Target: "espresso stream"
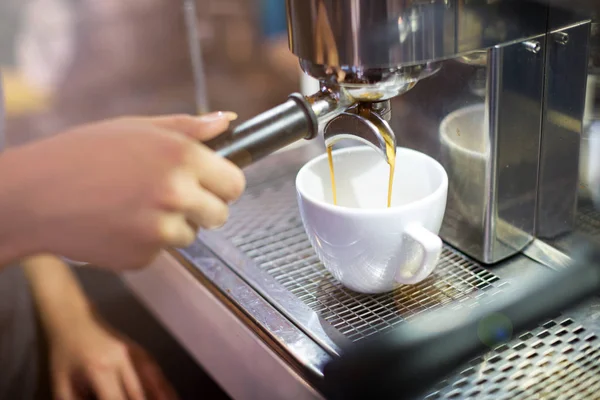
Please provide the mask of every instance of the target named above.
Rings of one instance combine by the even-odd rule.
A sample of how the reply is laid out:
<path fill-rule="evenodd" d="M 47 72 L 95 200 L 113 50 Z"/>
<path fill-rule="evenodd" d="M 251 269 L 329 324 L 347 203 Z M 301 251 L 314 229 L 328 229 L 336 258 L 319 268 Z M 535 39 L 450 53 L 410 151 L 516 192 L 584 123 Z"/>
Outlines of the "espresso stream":
<path fill-rule="evenodd" d="M 394 144 L 390 136 L 386 134 L 383 135 L 386 143 L 386 150 L 389 168 L 389 180 L 388 184 L 387 207 L 391 207 L 394 177 L 396 160 L 395 153 L 393 148 Z M 329 165 L 331 180 L 332 191 L 333 199 L 333 204 L 337 206 L 337 193 L 333 160 L 332 151 L 332 145 L 327 146 L 327 150 Z"/>

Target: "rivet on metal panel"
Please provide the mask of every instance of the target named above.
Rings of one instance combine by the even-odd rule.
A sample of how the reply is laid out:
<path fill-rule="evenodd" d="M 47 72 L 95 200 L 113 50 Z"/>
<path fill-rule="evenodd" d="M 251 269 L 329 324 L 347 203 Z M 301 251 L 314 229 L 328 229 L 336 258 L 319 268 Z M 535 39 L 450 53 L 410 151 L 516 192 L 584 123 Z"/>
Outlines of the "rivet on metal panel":
<path fill-rule="evenodd" d="M 570 38 L 568 33 L 562 32 L 557 32 L 553 34 L 553 39 L 554 37 L 555 42 L 561 45 L 566 45 L 568 42 Z"/>
<path fill-rule="evenodd" d="M 536 41 L 524 41 L 523 44 L 527 50 L 535 54 L 539 53 L 541 50 L 541 46 L 540 42 Z"/>

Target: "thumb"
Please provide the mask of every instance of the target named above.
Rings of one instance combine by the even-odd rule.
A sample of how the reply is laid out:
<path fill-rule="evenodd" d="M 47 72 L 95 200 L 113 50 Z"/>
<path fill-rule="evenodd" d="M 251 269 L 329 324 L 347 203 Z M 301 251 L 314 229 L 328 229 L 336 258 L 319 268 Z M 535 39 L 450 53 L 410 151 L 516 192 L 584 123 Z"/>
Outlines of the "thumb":
<path fill-rule="evenodd" d="M 204 142 L 215 137 L 228 129 L 230 122 L 237 119 L 237 114 L 232 112 L 215 112 L 198 116 L 186 115 L 182 114 L 178 115 L 163 116 L 150 118 L 151 123 L 162 128 L 179 132 L 193 139 L 196 139 Z"/>

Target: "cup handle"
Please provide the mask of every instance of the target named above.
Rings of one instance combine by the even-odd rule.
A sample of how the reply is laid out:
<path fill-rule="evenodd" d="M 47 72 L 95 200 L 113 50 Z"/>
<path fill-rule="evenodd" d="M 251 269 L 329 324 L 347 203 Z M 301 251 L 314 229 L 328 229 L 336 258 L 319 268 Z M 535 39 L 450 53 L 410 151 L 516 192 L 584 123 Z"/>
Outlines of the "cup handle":
<path fill-rule="evenodd" d="M 421 249 L 421 258 L 419 261 L 419 266 L 410 277 L 402 276 L 399 270 L 396 280 L 400 283 L 405 284 L 414 284 L 420 282 L 428 277 L 435 268 L 438 262 L 442 249 L 442 242 L 439 237 L 420 225 L 416 224 L 411 224 L 405 229 L 404 234 L 414 241 Z"/>

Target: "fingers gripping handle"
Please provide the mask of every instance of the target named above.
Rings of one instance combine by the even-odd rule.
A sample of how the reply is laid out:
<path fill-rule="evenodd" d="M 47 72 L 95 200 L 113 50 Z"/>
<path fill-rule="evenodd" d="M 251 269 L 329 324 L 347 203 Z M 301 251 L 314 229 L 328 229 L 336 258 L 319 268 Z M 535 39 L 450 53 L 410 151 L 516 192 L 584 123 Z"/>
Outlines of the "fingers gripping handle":
<path fill-rule="evenodd" d="M 207 146 L 225 158 L 229 159 L 239 167 L 243 168 L 284 147 L 302 139 L 312 139 L 318 135 L 318 121 L 308 101 L 301 94 L 292 94 L 286 102 L 253 118 L 233 129 L 206 143 Z"/>
<path fill-rule="evenodd" d="M 418 267 L 413 273 L 403 270 L 399 270 L 395 280 L 402 284 L 415 284 L 427 278 L 435 268 L 440 256 L 442 249 L 442 242 L 439 237 L 420 225 L 416 224 L 412 224 L 407 227 L 404 232 L 407 238 L 414 243 L 408 244 L 415 246 L 420 249 L 419 254 Z"/>

